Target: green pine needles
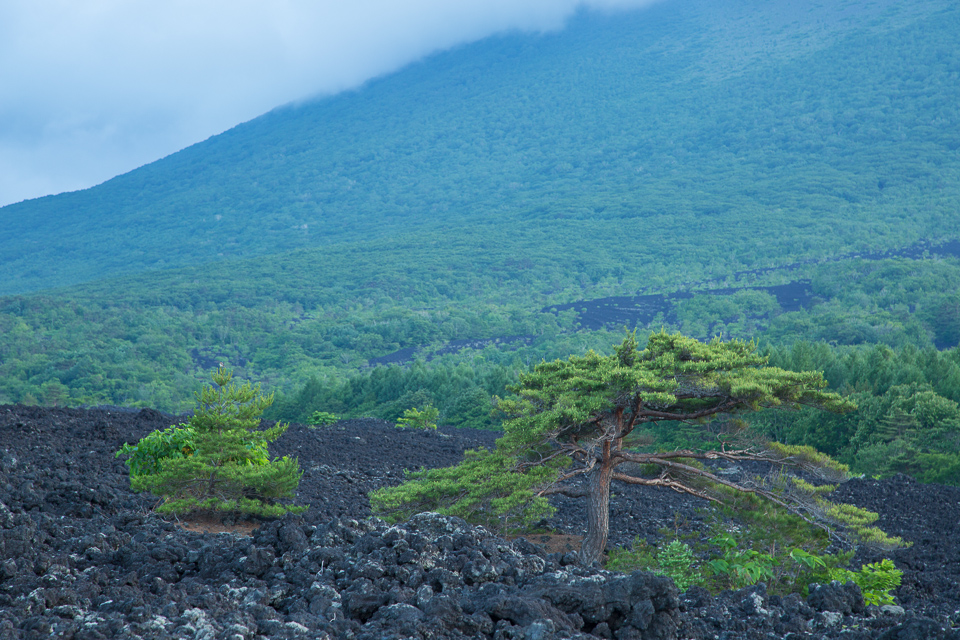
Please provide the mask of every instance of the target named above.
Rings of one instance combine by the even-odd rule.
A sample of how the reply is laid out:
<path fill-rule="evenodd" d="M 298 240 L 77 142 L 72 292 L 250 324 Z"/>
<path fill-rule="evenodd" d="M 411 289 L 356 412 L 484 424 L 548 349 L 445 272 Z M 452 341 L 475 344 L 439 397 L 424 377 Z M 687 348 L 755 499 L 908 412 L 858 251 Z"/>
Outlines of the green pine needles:
<path fill-rule="evenodd" d="M 555 510 L 544 497 L 537 496 L 536 489 L 552 480 L 562 462 L 540 467 L 525 474 L 511 473 L 516 461 L 496 451 L 479 449 L 466 451 L 464 461 L 457 466 L 407 473 L 407 482 L 397 487 L 385 487 L 370 493 L 371 508 L 391 522 L 402 521 L 421 511 L 433 511 L 446 515 L 458 516 L 504 535 L 528 531 L 542 518 L 550 516 Z"/>
<path fill-rule="evenodd" d="M 259 385 L 253 387 L 248 383 L 239 386 L 232 382 L 232 373 L 221 367 L 212 376 L 213 383 L 197 394 L 198 406 L 188 424 L 152 433 L 133 446 L 125 445 L 116 455 L 130 455 L 127 463 L 131 471 L 131 487 L 137 491 L 149 491 L 165 499 L 157 510 L 161 512 L 181 514 L 197 511 L 232 512 L 267 517 L 278 517 L 288 512 L 301 512 L 307 508 L 280 503 L 293 498 L 302 474 L 295 458 L 270 459 L 267 445 L 285 433 L 287 425 L 278 424 L 267 430 L 259 431 L 260 417 L 273 400 L 273 395 L 262 396 Z"/>

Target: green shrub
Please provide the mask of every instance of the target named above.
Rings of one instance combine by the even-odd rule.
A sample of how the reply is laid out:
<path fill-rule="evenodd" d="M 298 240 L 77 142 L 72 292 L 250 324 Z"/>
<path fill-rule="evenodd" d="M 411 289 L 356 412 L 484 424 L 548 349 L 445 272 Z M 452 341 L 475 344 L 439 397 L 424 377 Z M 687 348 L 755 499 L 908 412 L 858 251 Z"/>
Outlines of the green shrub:
<path fill-rule="evenodd" d="M 715 593 L 728 589 L 739 589 L 763 581 L 771 593 L 782 594 L 794 592 L 807 596 L 809 584 L 851 580 L 859 586 L 868 604 L 894 604 L 892 590 L 899 586 L 902 574 L 888 558 L 879 563 L 864 565 L 858 572 L 841 567 L 852 559 L 853 552 L 834 554 L 821 554 L 814 550 L 820 547 L 821 540 L 814 538 L 809 540 L 810 549 L 770 544 L 764 549 L 753 546 L 756 535 L 743 527 L 717 533 L 704 543 L 698 543 L 696 555 L 689 544 L 678 539 L 675 530 L 661 530 L 665 541 L 658 548 L 636 538 L 630 549 L 618 548 L 610 551 L 605 566 L 607 570 L 628 572 L 638 570 L 649 571 L 672 578 L 679 589 L 684 590 L 695 585 L 704 587 Z M 705 559 L 701 562 L 697 560 L 697 555 Z"/>
<path fill-rule="evenodd" d="M 156 430 L 143 438 L 136 445 L 124 444 L 114 457 L 129 456 L 124 462 L 128 466 L 131 476 L 152 475 L 159 473 L 162 463 L 167 460 L 189 458 L 196 449 L 195 438 L 196 431 L 189 424 L 180 423 L 163 430 Z M 253 465 L 261 465 L 269 462 L 269 456 L 265 443 L 249 441 L 243 444 L 248 454 L 235 462 L 240 464 Z"/>
<path fill-rule="evenodd" d="M 328 426 L 335 423 L 340 420 L 340 417 L 332 413 L 323 411 L 314 411 L 308 420 L 308 424 L 314 426 Z"/>
<path fill-rule="evenodd" d="M 694 565 L 695 558 L 692 550 L 689 545 L 678 540 L 674 540 L 658 551 L 656 558 L 658 566 L 657 573 L 672 578 L 679 590 L 685 591 L 690 587 L 702 581 L 699 571 Z"/>
<path fill-rule="evenodd" d="M 710 540 L 724 551 L 721 557 L 711 560 L 708 565 L 713 576 L 721 580 L 714 585 L 725 588 L 738 589 L 762 581 L 766 582 L 771 592 L 780 593 L 796 592 L 806 594 L 811 583 L 824 583 L 834 580 L 845 582 L 852 580 L 860 587 L 867 604 L 894 604 L 890 591 L 899 585 L 902 574 L 889 559 L 863 566 L 856 572 L 838 566 L 849 561 L 852 553 L 819 555 L 795 547 L 778 554 L 762 552 L 754 549 L 739 549 L 733 536 L 719 536 Z"/>
<path fill-rule="evenodd" d="M 404 412 L 403 416 L 398 419 L 397 426 L 402 428 L 407 427 L 422 429 L 437 429 L 437 419 L 439 416 L 439 410 L 431 405 L 427 404 L 423 409 L 412 408 L 408 409 Z"/>
<path fill-rule="evenodd" d="M 829 575 L 830 579 L 845 582 L 851 580 L 859 586 L 867 604 L 878 605 L 890 605 L 895 604 L 894 596 L 889 592 L 901 585 L 902 573 L 889 558 L 881 561 L 862 566 L 859 572 L 854 572 L 846 569 L 838 568 L 831 570 Z"/>
<path fill-rule="evenodd" d="M 126 443 L 116 453 L 114 457 L 129 456 L 124 462 L 128 466 L 131 476 L 149 475 L 158 473 L 162 462 L 169 459 L 183 458 L 191 456 L 196 446 L 193 440 L 194 432 L 187 424 L 181 423 L 162 430 L 157 430 L 146 436 L 133 445 Z"/>
<path fill-rule="evenodd" d="M 710 560 L 707 564 L 713 575 L 721 577 L 726 581 L 728 588 L 737 589 L 754 584 L 761 581 L 771 582 L 775 575 L 776 559 L 770 554 L 760 552 L 750 548 L 741 549 L 737 540 L 730 534 L 716 536 L 709 541 L 721 550 L 721 557 Z"/>
<path fill-rule="evenodd" d="M 693 551 L 689 545 L 678 540 L 673 540 L 658 549 L 650 546 L 637 537 L 630 550 L 620 548 L 610 551 L 605 567 L 607 570 L 630 572 L 636 570 L 645 570 L 671 578 L 680 591 L 685 591 L 692 586 L 703 584 L 703 577 L 697 564 Z"/>

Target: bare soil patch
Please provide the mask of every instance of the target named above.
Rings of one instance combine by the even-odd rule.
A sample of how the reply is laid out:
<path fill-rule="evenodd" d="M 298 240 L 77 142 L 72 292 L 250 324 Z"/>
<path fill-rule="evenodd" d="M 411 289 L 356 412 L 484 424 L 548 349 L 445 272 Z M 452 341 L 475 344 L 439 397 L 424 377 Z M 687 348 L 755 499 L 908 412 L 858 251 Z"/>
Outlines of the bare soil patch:
<path fill-rule="evenodd" d="M 557 553 L 564 554 L 572 552 L 575 553 L 579 551 L 583 536 L 579 535 L 561 534 L 530 534 L 528 535 L 512 537 L 508 539 L 514 540 L 521 537 L 545 550 L 548 554 Z"/>
<path fill-rule="evenodd" d="M 174 523 L 182 529 L 197 533 L 227 533 L 242 536 L 252 536 L 254 531 L 264 523 L 260 521 L 237 521 L 229 520 L 225 522 L 223 518 L 213 515 L 199 515 L 185 518 L 174 519 Z"/>

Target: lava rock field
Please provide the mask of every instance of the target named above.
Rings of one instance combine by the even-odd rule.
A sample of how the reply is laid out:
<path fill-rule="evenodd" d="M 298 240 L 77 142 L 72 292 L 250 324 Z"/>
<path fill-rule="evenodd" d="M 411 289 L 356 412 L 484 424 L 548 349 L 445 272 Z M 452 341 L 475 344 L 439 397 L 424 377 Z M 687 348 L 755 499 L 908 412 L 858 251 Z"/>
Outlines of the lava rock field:
<path fill-rule="evenodd" d="M 466 449 L 493 445 L 497 433 L 443 428 L 435 432 L 400 430 L 379 420 L 352 420 L 313 429 L 294 424 L 271 448 L 272 454 L 297 456 L 304 472 L 297 501 L 311 506 L 306 513 L 264 523 L 252 533 L 192 533 L 175 521 L 152 514 L 156 498 L 131 492 L 126 466 L 113 455 L 123 445 L 180 420 L 152 410 L 57 409 L 4 405 L 0 406 L 0 640 L 44 638 L 174 638 L 240 640 L 268 638 L 477 638 L 540 640 L 559 638 L 673 639 L 876 638 L 899 640 L 930 638 L 960 640 L 960 488 L 920 484 L 902 475 L 888 480 L 856 479 L 844 483 L 832 496 L 879 512 L 879 527 L 914 544 L 888 554 L 905 574 L 896 595 L 901 608 L 866 607 L 856 587 L 836 583 L 813 589 L 809 597 L 768 595 L 763 584 L 714 597 L 697 586 L 680 594 L 669 579 L 638 571 L 630 575 L 576 566 L 573 554 L 549 553 L 525 540 L 506 541 L 458 519 L 423 513 L 398 526 L 370 518 L 367 491 L 401 482 L 404 470 L 456 464 Z M 617 487 L 611 503 L 611 544 L 627 544 L 637 536 L 653 541 L 664 526 L 697 530 L 703 523 L 703 503 L 689 496 L 645 487 Z M 574 500 L 557 500 L 558 513 L 546 523 L 557 532 L 582 536 L 586 521 Z M 861 551 L 858 562 L 876 561 L 881 555 Z"/>

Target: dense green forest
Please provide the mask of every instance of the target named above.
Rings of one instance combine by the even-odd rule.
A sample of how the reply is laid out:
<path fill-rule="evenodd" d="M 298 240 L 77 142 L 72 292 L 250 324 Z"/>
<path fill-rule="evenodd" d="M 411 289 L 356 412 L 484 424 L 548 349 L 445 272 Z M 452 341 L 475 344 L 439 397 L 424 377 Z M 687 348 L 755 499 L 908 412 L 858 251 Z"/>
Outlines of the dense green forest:
<path fill-rule="evenodd" d="M 756 339 L 779 367 L 824 369 L 833 387 L 856 398 L 857 413 L 828 419 L 803 412 L 757 417 L 753 432 L 815 445 L 868 473 L 911 472 L 925 479 L 960 482 L 957 462 L 960 389 L 960 258 L 950 253 L 894 254 L 921 241 L 932 247 L 960 236 L 960 6 L 942 0 L 809 3 L 749 0 L 674 0 L 637 12 L 580 15 L 556 34 L 507 34 L 444 52 L 351 92 L 283 108 L 90 190 L 29 201 L 0 209 L 0 402 L 150 406 L 176 413 L 193 407 L 193 394 L 220 362 L 279 395 L 270 417 L 304 421 L 317 411 L 395 419 L 410 407 L 435 406 L 446 425 L 496 428 L 493 400 L 530 364 L 592 349 L 607 351 L 622 335 L 624 322 L 588 323 L 590 307 L 611 297 L 663 294 L 663 308 L 629 328 L 679 330 L 691 336 Z M 785 304 L 771 287 L 789 285 L 803 291 L 802 305 Z M 683 429 L 660 434 L 662 442 L 683 442 Z"/>
<path fill-rule="evenodd" d="M 607 293 L 615 287 L 613 273 L 586 288 L 577 284 L 577 262 L 498 272 L 491 267 L 507 257 L 491 253 L 489 267 L 474 270 L 445 268 L 445 262 L 457 260 L 453 247 L 440 248 L 412 264 L 403 261 L 411 247 L 402 241 L 392 252 L 388 242 L 375 254 L 359 250 L 353 261 L 331 256 L 321 262 L 313 252 L 298 252 L 273 263 L 254 260 L 107 281 L 56 293 L 0 298 L 0 402 L 143 404 L 177 412 L 192 407 L 192 393 L 220 361 L 285 394 L 312 378 L 339 380 L 359 372 L 373 360 L 407 349 L 397 363 L 419 359 L 452 367 L 465 362 L 515 367 L 593 349 L 606 350 L 623 328 L 617 323 L 595 331 L 582 330 L 576 308 L 556 314 L 542 310 L 540 286 L 567 282 L 566 296 Z M 952 347 L 960 343 L 960 259 L 900 259 L 869 260 L 854 259 L 764 275 L 771 282 L 800 277 L 809 278 L 810 307 L 784 312 L 773 295 L 750 287 L 717 296 L 707 289 L 678 301 L 671 313 L 653 317 L 640 329 L 672 328 L 705 340 L 715 336 L 762 340 L 761 344 L 786 345 L 803 340 L 845 345 L 884 344 L 893 347 Z M 470 341 L 464 349 L 449 348 L 458 341 Z"/>

